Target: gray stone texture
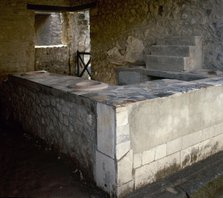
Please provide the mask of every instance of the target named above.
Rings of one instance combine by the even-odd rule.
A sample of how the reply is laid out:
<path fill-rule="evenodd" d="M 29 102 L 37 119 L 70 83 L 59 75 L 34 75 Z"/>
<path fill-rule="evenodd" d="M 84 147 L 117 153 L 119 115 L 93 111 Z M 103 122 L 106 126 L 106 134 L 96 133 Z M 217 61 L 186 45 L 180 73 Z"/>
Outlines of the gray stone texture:
<path fill-rule="evenodd" d="M 77 24 L 76 31 L 75 31 L 78 35 L 78 39 L 77 37 L 78 42 L 77 46 L 79 51 L 84 52 L 90 52 L 90 47 L 91 49 L 90 42 L 90 18 L 89 11 L 87 10 L 79 12 L 78 11 L 77 18 Z"/>
<path fill-rule="evenodd" d="M 61 152 L 66 154 L 79 163 L 82 169 L 88 172 L 90 177 L 93 177 L 93 168 L 95 161 L 96 139 L 96 103 L 86 98 L 75 96 L 58 89 L 53 89 L 48 86 L 44 86 L 40 84 L 23 79 L 19 79 L 14 77 L 10 77 L 10 80 L 4 85 L 3 90 L 4 95 L 9 99 L 5 101 L 4 105 L 8 107 L 5 111 L 1 112 L 4 116 L 19 122 L 26 131 L 41 138 Z M 57 82 L 53 81 L 51 82 L 55 84 Z"/>
<path fill-rule="evenodd" d="M 53 45 L 62 44 L 62 25 L 63 21 L 62 14 L 58 13 L 37 13 L 35 16 L 35 44 L 38 45 Z"/>
<path fill-rule="evenodd" d="M 57 148 L 62 152 L 79 161 L 82 169 L 86 169 L 98 185 L 112 196 L 122 197 L 130 192 L 204 159 L 213 154 L 223 150 L 223 132 L 222 128 L 223 106 L 223 78 L 212 78 L 189 82 L 185 82 L 177 80 L 160 80 L 125 86 L 110 86 L 105 89 L 94 91 L 76 91 L 71 85 L 82 82 L 87 82 L 82 79 L 76 77 L 47 73 L 34 72 L 10 76 L 8 81 L 3 84 L 1 91 L 4 96 L 1 100 L 1 113 L 6 119 L 10 117 L 22 124 L 24 129 L 38 136 Z"/>
<path fill-rule="evenodd" d="M 91 22 L 93 65 L 94 75 L 95 79 L 112 83 L 116 82 L 114 69 L 118 66 L 133 64 L 139 65 L 145 63 L 145 55 L 150 54 L 152 45 L 158 44 L 160 40 L 169 36 L 177 35 L 182 36 L 201 36 L 203 43 L 203 67 L 222 69 L 223 58 L 222 53 L 223 49 L 222 20 L 222 16 L 223 2 L 218 0 L 199 0 L 195 1 L 193 0 L 185 1 L 177 0 L 165 1 L 161 0 L 141 1 L 133 0 L 126 2 L 119 0 L 111 1 L 103 0 L 98 3 L 97 8 L 91 11 Z M 136 51 L 142 55 L 131 53 L 131 61 L 125 58 L 132 48 L 129 45 L 129 37 L 138 42 L 134 45 Z M 107 52 L 113 52 L 112 55 Z"/>
<path fill-rule="evenodd" d="M 35 70 L 45 70 L 54 73 L 65 74 L 69 74 L 69 49 L 67 45 L 53 45 L 49 46 L 36 46 L 35 49 Z"/>
<path fill-rule="evenodd" d="M 159 42 L 159 43 L 163 45 L 158 45 L 158 47 L 155 46 L 157 45 L 153 45 L 151 49 L 151 55 L 147 55 L 146 60 L 146 66 L 148 70 L 169 71 L 192 71 L 196 69 L 201 69 L 202 67 L 202 42 L 200 37 L 196 36 L 195 37 L 189 36 L 191 37 L 171 37 L 164 39 Z M 152 51 L 155 50 L 155 53 Z"/>

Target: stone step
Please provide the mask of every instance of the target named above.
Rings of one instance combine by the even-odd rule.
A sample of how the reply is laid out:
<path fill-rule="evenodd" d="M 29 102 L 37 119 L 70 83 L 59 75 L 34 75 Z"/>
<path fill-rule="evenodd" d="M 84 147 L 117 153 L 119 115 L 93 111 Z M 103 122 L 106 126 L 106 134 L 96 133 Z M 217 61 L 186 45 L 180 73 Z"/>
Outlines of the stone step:
<path fill-rule="evenodd" d="M 189 69 L 191 65 L 191 60 L 189 57 L 171 56 L 167 56 L 151 55 L 147 55 L 146 60 L 146 68 L 150 70 L 155 70 L 172 71 L 184 71 Z"/>
<path fill-rule="evenodd" d="M 151 55 L 155 55 L 172 56 L 189 57 L 192 49 L 193 48 L 195 47 L 191 46 L 184 46 L 168 45 L 153 45 L 151 48 Z"/>
<path fill-rule="evenodd" d="M 201 37 L 199 36 L 173 36 L 171 37 L 170 37 L 158 40 L 157 43 L 159 45 L 174 45 L 193 46 L 200 45 L 201 43 Z"/>

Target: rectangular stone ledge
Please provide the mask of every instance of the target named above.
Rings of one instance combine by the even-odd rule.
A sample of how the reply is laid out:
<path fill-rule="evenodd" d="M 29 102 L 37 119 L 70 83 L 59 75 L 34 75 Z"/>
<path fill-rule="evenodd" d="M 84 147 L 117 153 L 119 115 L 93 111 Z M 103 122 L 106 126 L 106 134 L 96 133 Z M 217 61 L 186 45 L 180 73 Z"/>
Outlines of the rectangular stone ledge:
<path fill-rule="evenodd" d="M 44 94 L 57 97 L 58 99 L 62 99 L 71 101 L 71 102 L 75 101 L 76 102 L 81 100 L 79 96 L 71 94 L 72 93 L 66 92 L 66 89 L 58 89 L 50 85 L 46 86 L 46 85 L 41 83 L 34 79 L 30 80 L 26 78 L 22 77 L 18 76 L 20 75 L 13 76 L 15 75 L 9 75 L 9 81 L 10 83 L 20 85 L 27 89 L 31 91 L 40 92 Z M 69 77 L 64 79 L 65 80 L 67 80 L 73 77 Z M 86 100 L 88 99 L 86 98 L 85 98 Z M 55 77 L 57 76 L 56 74 Z"/>
<path fill-rule="evenodd" d="M 157 98 L 163 97 L 167 97 L 181 93 L 182 94 L 200 89 L 207 87 L 222 86 L 223 84 L 223 78 L 220 77 L 216 78 L 195 81 L 193 82 L 184 82 L 176 80 L 160 80 L 155 82 L 151 81 L 139 84 L 124 86 L 112 86 L 99 92 L 73 92 L 65 86 L 72 81 L 80 81 L 81 79 L 76 77 L 61 75 L 51 74 L 44 79 L 37 79 L 35 78 L 17 75 L 13 75 L 13 78 L 17 78 L 25 80 L 30 82 L 37 83 L 46 87 L 57 89 L 65 93 L 69 93 L 78 96 L 80 95 L 93 101 L 103 103 L 113 107 L 127 106 L 135 102 L 139 102 L 149 100 L 153 100 Z"/>
<path fill-rule="evenodd" d="M 35 45 L 35 48 L 37 49 L 41 49 L 44 48 L 42 49 L 49 48 L 66 48 L 67 46 L 68 45 L 59 44 L 57 45 Z"/>

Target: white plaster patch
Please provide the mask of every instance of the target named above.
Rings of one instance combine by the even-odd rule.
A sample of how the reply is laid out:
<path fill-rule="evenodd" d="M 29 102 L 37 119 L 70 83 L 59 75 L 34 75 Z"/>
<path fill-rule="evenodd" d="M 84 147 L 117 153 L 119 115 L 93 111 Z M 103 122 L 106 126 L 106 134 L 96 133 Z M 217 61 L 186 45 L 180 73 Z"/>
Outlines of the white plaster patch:
<path fill-rule="evenodd" d="M 167 143 L 167 155 L 169 155 L 177 152 L 181 150 L 182 144 L 182 138 L 178 138 L 178 139 L 173 140 Z"/>
<path fill-rule="evenodd" d="M 116 146 L 116 159 L 119 160 L 127 153 L 129 152 L 130 148 L 130 141 L 126 141 L 126 142 L 121 143 Z"/>
<path fill-rule="evenodd" d="M 128 112 L 126 108 L 122 107 L 123 108 L 118 108 L 116 111 L 116 123 L 117 127 L 127 125 L 128 123 Z"/>
<path fill-rule="evenodd" d="M 129 136 L 129 125 L 125 125 L 121 126 L 118 126 L 116 129 L 116 143 L 119 144 L 123 142 L 129 141 L 130 137 Z"/>
<path fill-rule="evenodd" d="M 157 146 L 155 149 L 155 160 L 161 159 L 162 158 L 166 156 L 166 144 L 164 144 Z"/>
<path fill-rule="evenodd" d="M 142 157 L 142 163 L 143 165 L 153 162 L 155 159 L 155 154 L 156 150 L 155 149 L 151 149 L 147 151 L 145 151 L 143 152 Z"/>
<path fill-rule="evenodd" d="M 182 141 L 182 149 L 185 149 L 198 143 L 202 142 L 203 138 L 202 133 L 202 131 L 199 131 L 185 136 L 183 136 Z"/>
<path fill-rule="evenodd" d="M 142 166 L 142 154 L 140 153 L 136 153 L 138 154 L 134 154 L 134 160 L 133 167 L 134 169 L 138 168 Z"/>
<path fill-rule="evenodd" d="M 131 149 L 128 154 L 123 158 L 119 161 L 117 163 L 117 177 L 118 185 L 121 186 L 123 184 L 130 182 L 132 179 L 133 181 L 132 169 L 133 171 L 133 152 Z"/>

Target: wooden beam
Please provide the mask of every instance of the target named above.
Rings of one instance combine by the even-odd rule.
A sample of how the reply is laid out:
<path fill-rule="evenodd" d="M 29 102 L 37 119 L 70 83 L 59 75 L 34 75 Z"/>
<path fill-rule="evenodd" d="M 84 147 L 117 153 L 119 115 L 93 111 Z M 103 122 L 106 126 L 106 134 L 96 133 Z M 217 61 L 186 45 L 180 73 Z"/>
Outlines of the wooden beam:
<path fill-rule="evenodd" d="M 43 5 L 31 4 L 27 4 L 27 9 L 38 11 L 49 12 L 72 12 L 84 10 L 96 7 L 96 2 L 92 2 L 92 3 L 85 4 L 74 6 L 65 6 L 67 7 L 61 6 L 55 6 Z"/>

